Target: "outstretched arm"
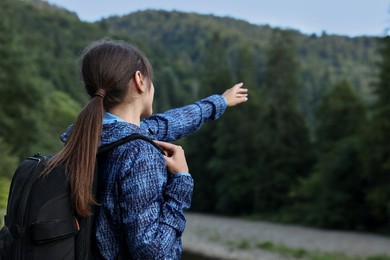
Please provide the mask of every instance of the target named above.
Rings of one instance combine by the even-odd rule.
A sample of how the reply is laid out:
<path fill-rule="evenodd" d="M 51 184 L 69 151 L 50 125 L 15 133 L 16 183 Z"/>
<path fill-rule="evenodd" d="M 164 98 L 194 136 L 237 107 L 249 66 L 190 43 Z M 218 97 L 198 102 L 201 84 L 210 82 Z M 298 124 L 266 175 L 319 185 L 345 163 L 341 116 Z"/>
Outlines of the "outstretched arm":
<path fill-rule="evenodd" d="M 172 141 L 188 135 L 197 131 L 201 127 L 203 123 L 211 120 L 215 120 L 221 117 L 227 107 L 231 107 L 246 102 L 248 99 L 248 90 L 243 87 L 243 83 L 239 83 L 228 89 L 221 95 L 213 95 L 189 105 L 179 108 L 169 110 L 165 113 L 153 115 L 141 122 L 141 128 L 149 130 L 151 138 L 163 141 Z"/>

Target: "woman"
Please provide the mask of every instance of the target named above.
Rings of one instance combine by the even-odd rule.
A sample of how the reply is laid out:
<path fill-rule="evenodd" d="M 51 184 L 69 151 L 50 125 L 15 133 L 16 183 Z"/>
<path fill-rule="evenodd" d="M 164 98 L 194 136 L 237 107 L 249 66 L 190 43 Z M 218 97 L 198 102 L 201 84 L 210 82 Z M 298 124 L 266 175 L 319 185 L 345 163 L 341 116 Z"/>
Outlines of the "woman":
<path fill-rule="evenodd" d="M 175 140 L 196 131 L 204 121 L 218 119 L 227 107 L 247 101 L 247 90 L 242 88 L 242 84 L 237 84 L 222 95 L 214 95 L 188 106 L 152 116 L 152 107 L 154 91 L 152 67 L 145 55 L 131 45 L 120 41 L 102 40 L 94 43 L 86 49 L 82 58 L 81 71 L 86 90 L 91 99 L 81 112 L 73 125 L 62 137 L 65 142 L 64 149 L 51 160 L 50 165 L 54 166 L 62 162 L 66 164 L 71 188 L 73 208 L 81 216 L 90 215 L 90 206 L 99 202 L 95 215 L 95 236 L 98 258 L 115 259 L 121 254 L 127 259 L 179 259 L 181 255 L 181 238 L 185 225 L 183 210 L 189 208 L 192 196 L 193 182 L 181 147 L 161 141 Z M 151 144 L 143 140 L 134 140 L 123 145 L 108 153 L 99 165 L 99 187 L 96 201 L 91 193 L 94 168 L 98 146 L 108 144 L 134 133 L 138 133 L 153 139 L 165 152 L 165 157 Z"/>

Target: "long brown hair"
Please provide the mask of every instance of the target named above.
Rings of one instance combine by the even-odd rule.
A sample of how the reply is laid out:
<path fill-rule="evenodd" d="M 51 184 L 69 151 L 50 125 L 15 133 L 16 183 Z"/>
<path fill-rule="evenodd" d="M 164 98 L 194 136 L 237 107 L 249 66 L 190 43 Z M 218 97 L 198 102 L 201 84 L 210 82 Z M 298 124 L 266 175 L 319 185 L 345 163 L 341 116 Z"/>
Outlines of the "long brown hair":
<path fill-rule="evenodd" d="M 115 41 L 108 39 L 104 39 L 93 43 L 85 49 L 81 61 L 81 73 L 85 88 L 91 99 L 81 111 L 73 125 L 72 129 L 62 150 L 51 159 L 45 169 L 46 173 L 55 167 L 61 164 L 65 164 L 68 180 L 70 185 L 72 206 L 78 215 L 83 216 L 91 215 L 90 206 L 97 203 L 92 193 L 93 179 L 96 156 L 99 144 L 102 127 L 102 120 L 105 111 L 122 102 L 128 91 L 129 83 L 136 71 L 140 71 L 144 76 L 152 80 L 152 68 L 149 61 L 143 53 L 133 46 L 123 41 Z"/>

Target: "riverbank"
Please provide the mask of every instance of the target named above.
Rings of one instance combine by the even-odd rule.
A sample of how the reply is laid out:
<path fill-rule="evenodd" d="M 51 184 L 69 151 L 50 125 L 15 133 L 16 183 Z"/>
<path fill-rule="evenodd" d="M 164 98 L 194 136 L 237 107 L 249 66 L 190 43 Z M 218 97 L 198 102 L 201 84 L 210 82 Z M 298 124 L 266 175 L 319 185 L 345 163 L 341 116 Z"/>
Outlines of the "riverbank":
<path fill-rule="evenodd" d="M 390 238 L 377 235 L 348 232 L 332 231 L 289 225 L 278 224 L 260 221 L 252 221 L 236 218 L 232 218 L 190 213 L 186 213 L 187 222 L 187 226 L 183 236 L 183 249 L 187 252 L 218 259 L 226 259 L 253 260 L 257 259 L 272 260 L 276 260 L 295 259 L 299 257 L 302 259 L 314 259 L 318 256 L 325 256 L 321 259 L 330 259 L 334 260 L 343 259 L 368 259 L 373 256 L 382 256 L 377 259 L 390 259 Z"/>

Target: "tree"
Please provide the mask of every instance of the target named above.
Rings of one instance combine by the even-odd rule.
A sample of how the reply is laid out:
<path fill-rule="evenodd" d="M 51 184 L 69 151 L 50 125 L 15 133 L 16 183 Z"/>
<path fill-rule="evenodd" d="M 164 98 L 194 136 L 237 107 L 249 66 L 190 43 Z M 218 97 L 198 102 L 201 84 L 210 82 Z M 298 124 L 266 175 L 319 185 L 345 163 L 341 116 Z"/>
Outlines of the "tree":
<path fill-rule="evenodd" d="M 318 108 L 317 115 L 318 125 L 316 131 L 317 162 L 314 167 L 314 171 L 310 177 L 302 181 L 296 198 L 304 212 L 298 217 L 310 224 L 327 228 L 360 229 L 364 227 L 367 219 L 367 206 L 364 199 L 364 182 L 359 150 L 361 130 L 366 121 L 364 104 L 348 82 L 342 81 L 331 88 L 322 98 Z"/>
<path fill-rule="evenodd" d="M 390 37 L 388 36 L 381 39 L 381 47 L 380 51 L 381 57 L 381 61 L 379 67 L 379 79 L 375 86 L 374 91 L 377 97 L 376 103 L 371 111 L 371 116 L 365 132 L 362 149 L 362 157 L 365 167 L 365 176 L 368 182 L 367 201 L 370 205 L 372 216 L 372 224 L 373 228 L 385 228 L 390 229 L 390 102 L 389 104 L 390 96 Z"/>
<path fill-rule="evenodd" d="M 261 95 L 264 105 L 261 114 L 261 125 L 259 145 L 261 148 L 261 152 L 258 156 L 258 164 L 255 193 L 255 207 L 257 212 L 262 213 L 275 213 L 291 203 L 290 199 L 287 195 L 296 184 L 299 177 L 305 176 L 310 169 L 310 145 L 309 134 L 302 114 L 299 110 L 297 96 L 302 89 L 302 86 L 298 79 L 298 64 L 295 57 L 293 36 L 291 34 L 281 31 L 275 31 L 270 42 L 265 71 L 263 75 L 263 83 Z"/>
<path fill-rule="evenodd" d="M 261 111 L 261 102 L 259 93 L 259 87 L 255 85 L 253 55 L 249 48 L 246 47 L 241 50 L 237 63 L 237 70 L 233 73 L 238 82 L 244 82 L 250 93 L 248 102 L 228 110 L 216 127 L 215 133 L 217 137 L 213 146 L 215 150 L 215 156 L 211 158 L 209 165 L 211 170 L 220 176 L 215 184 L 215 189 L 217 196 L 215 207 L 218 213 L 233 215 L 249 214 L 253 213 L 254 180 L 258 169 L 256 164 L 258 155 L 260 152 L 257 140 L 259 139 L 258 134 L 261 126 L 259 123 L 259 111 Z"/>
<path fill-rule="evenodd" d="M 220 172 L 215 171 L 210 167 L 210 163 L 216 155 L 214 145 L 218 137 L 215 128 L 215 122 L 211 122 L 203 126 L 198 132 L 186 140 L 185 145 L 190 169 L 195 181 L 197 184 L 194 190 L 193 209 L 210 212 L 215 211 L 217 200 L 216 186 L 220 182 L 221 178 Z M 211 94 L 218 93 L 222 94 L 223 91 L 232 85 L 232 77 L 221 37 L 218 33 L 215 33 L 208 44 L 208 48 L 204 51 L 203 62 L 203 66 L 199 73 L 200 83 L 199 95 L 203 97 Z"/>
<path fill-rule="evenodd" d="M 183 87 L 184 83 L 180 82 L 174 70 L 170 65 L 166 64 L 165 66 L 160 68 L 156 77 L 158 83 L 158 87 L 156 90 L 155 98 L 156 97 L 155 104 L 156 102 L 157 111 L 165 111 L 171 108 L 175 107 L 179 107 L 184 105 L 186 100 L 186 96 L 188 95 Z"/>
<path fill-rule="evenodd" d="M 327 146 L 333 146 L 334 143 L 358 133 L 365 120 L 365 107 L 362 101 L 350 84 L 346 81 L 342 81 L 329 89 L 327 93 L 322 98 L 319 104 L 317 114 L 318 125 L 316 129 L 316 134 L 317 142 L 322 151 L 327 150 Z"/>
<path fill-rule="evenodd" d="M 63 147 L 63 144 L 59 137 L 65 130 L 69 125 L 73 123 L 79 113 L 81 108 L 79 104 L 68 95 L 66 93 L 59 91 L 50 91 L 45 94 L 44 107 L 43 115 L 48 123 L 42 125 L 42 133 L 46 136 L 36 144 L 36 148 L 40 153 L 47 154 L 52 153 L 59 150 Z"/>
<path fill-rule="evenodd" d="M 18 157 L 12 155 L 12 153 L 10 145 L 5 142 L 3 138 L 0 137 L 0 177 L 4 178 L 11 179 L 14 172 L 15 172 L 17 165 L 19 161 Z"/>
<path fill-rule="evenodd" d="M 11 7 L 0 10 L 0 14 L 2 21 L 0 24 L 0 90 L 0 119 L 0 136 L 11 146 L 12 152 L 20 158 L 28 156 L 32 151 L 32 144 L 38 141 L 40 137 L 37 133 L 39 132 L 42 122 L 39 114 L 43 111 L 42 107 L 45 90 L 44 91 L 45 83 L 36 76 L 30 54 L 23 46 L 17 32 L 12 25 L 8 12 L 12 13 L 13 9 Z"/>

